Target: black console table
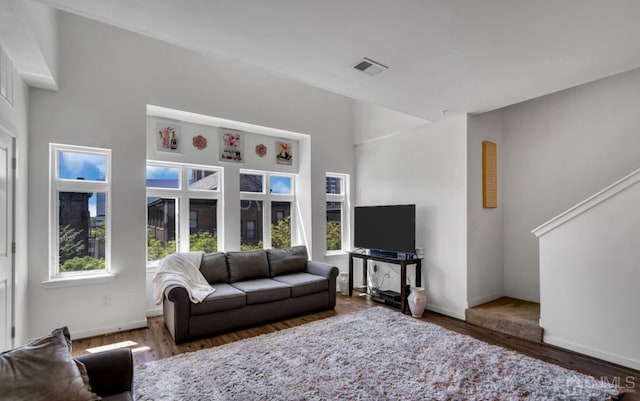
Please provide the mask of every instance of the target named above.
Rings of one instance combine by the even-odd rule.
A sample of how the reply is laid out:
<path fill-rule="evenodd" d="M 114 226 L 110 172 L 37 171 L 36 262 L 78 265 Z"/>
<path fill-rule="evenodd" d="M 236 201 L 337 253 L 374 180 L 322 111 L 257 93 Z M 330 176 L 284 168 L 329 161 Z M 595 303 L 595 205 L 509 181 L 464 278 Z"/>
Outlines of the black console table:
<path fill-rule="evenodd" d="M 363 284 L 366 289 L 367 283 L 367 261 L 370 260 L 400 265 L 400 283 L 400 304 L 401 310 L 404 314 L 406 311 L 406 302 L 407 296 L 406 281 L 407 277 L 406 272 L 407 265 L 415 265 L 416 284 L 417 288 L 421 286 L 421 259 L 418 258 L 414 259 L 402 260 L 395 258 L 353 252 L 349 252 L 349 297 L 351 297 L 354 290 L 353 281 L 353 261 L 355 257 L 363 260 L 362 264 L 363 268 Z"/>

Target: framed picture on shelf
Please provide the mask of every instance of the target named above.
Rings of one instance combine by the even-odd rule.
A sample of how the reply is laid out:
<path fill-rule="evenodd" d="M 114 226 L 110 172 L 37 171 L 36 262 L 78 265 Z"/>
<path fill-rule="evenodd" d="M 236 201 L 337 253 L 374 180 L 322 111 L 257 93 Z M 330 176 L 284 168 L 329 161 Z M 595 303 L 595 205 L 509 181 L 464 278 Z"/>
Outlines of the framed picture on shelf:
<path fill-rule="evenodd" d="M 276 151 L 277 149 L 276 160 L 277 164 L 284 165 L 292 165 L 293 160 L 293 156 L 292 151 L 293 147 L 291 142 L 280 141 L 276 141 Z"/>
<path fill-rule="evenodd" d="M 220 155 L 219 160 L 224 161 L 240 163 L 243 162 L 243 136 L 241 132 L 227 129 L 222 129 L 220 133 Z"/>
<path fill-rule="evenodd" d="M 181 127 L 177 125 L 169 124 L 157 124 L 157 131 L 156 136 L 157 150 L 159 151 L 175 153 L 180 153 L 181 137 Z"/>

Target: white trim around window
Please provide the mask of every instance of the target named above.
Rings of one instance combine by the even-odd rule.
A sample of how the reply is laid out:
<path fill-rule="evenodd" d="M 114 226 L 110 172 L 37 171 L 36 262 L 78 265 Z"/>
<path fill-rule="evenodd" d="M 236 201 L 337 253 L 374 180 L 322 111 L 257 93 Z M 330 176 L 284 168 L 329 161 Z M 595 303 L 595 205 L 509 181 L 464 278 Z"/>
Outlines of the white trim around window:
<path fill-rule="evenodd" d="M 175 212 L 177 248 L 177 252 L 188 252 L 190 248 L 191 217 L 190 208 L 190 200 L 204 200 L 208 199 L 217 200 L 216 210 L 217 234 L 217 242 L 218 250 L 223 249 L 223 238 L 220 234 L 224 232 L 223 212 L 222 201 L 223 168 L 214 166 L 167 162 L 148 160 L 145 167 L 178 169 L 178 182 L 175 188 L 168 187 L 155 187 L 147 186 L 146 193 L 147 198 L 154 197 L 168 199 L 175 199 L 176 208 Z M 212 172 L 216 173 L 217 179 L 215 189 L 199 188 L 190 188 L 189 181 L 189 174 L 191 170 Z M 149 261 L 147 255 L 147 267 L 157 267 L 158 260 Z"/>
<path fill-rule="evenodd" d="M 290 208 L 291 245 L 296 237 L 297 239 L 297 229 L 298 223 L 296 209 L 295 196 L 296 190 L 295 185 L 295 175 L 285 173 L 264 171 L 258 170 L 240 169 L 240 177 L 244 174 L 262 176 L 262 192 L 250 192 L 240 191 L 240 201 L 246 200 L 263 201 L 263 207 L 262 223 L 263 231 L 263 248 L 268 249 L 272 248 L 272 235 L 271 231 L 272 211 L 272 202 L 290 202 Z M 282 177 L 290 180 L 290 193 L 282 193 L 274 192 L 271 186 L 271 177 Z"/>
<path fill-rule="evenodd" d="M 329 202 L 340 203 L 340 215 L 341 219 L 340 223 L 341 233 L 340 232 L 341 238 L 340 249 L 326 249 L 326 255 L 328 256 L 344 254 L 346 249 L 349 249 L 350 238 L 349 221 L 350 221 L 349 206 L 349 174 L 344 174 L 327 172 L 325 175 L 325 190 L 326 196 L 325 207 Z M 338 184 L 329 180 L 332 178 L 337 179 Z M 328 234 L 325 230 L 325 236 Z M 326 187 L 330 185 L 330 189 Z"/>
<path fill-rule="evenodd" d="M 54 285 L 63 281 L 68 281 L 77 284 L 86 284 L 97 279 L 112 280 L 111 267 L 111 185 L 112 181 L 111 166 L 111 150 L 107 149 L 58 144 L 50 143 L 49 230 L 49 280 L 42 283 L 46 285 Z M 91 231 L 99 227 L 104 227 L 104 267 L 92 270 L 69 271 L 65 272 L 60 272 L 60 197 L 61 193 L 70 193 L 78 195 L 92 194 L 85 198 L 86 208 L 79 202 L 84 209 L 78 211 L 78 215 L 82 214 L 81 220 L 86 220 L 87 237 L 90 241 Z M 104 214 L 99 216 L 90 214 L 98 209 Z M 99 247 L 98 241 L 94 237 L 93 248 Z M 65 154 L 65 161 L 61 162 L 62 154 Z M 89 200 L 94 196 L 101 199 Z M 59 174 L 64 170 L 65 174 Z"/>

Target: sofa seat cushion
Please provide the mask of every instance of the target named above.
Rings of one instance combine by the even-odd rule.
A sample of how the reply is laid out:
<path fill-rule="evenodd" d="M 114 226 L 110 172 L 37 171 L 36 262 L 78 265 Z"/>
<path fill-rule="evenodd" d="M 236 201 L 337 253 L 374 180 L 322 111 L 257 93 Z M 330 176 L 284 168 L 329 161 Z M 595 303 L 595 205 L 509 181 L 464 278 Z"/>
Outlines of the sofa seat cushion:
<path fill-rule="evenodd" d="M 247 305 L 277 301 L 291 297 L 291 289 L 289 285 L 285 283 L 271 279 L 254 279 L 256 280 L 251 280 L 233 283 L 232 286 L 233 286 L 246 294 L 246 301 Z"/>
<path fill-rule="evenodd" d="M 218 283 L 211 286 L 216 290 L 208 296 L 203 302 L 195 304 L 191 303 L 191 315 L 203 315 L 221 311 L 244 307 L 246 304 L 246 298 L 245 293 L 226 283 Z"/>
<path fill-rule="evenodd" d="M 290 286 L 291 288 L 291 297 L 298 297 L 315 293 L 326 291 L 328 290 L 329 280 L 323 277 L 307 273 L 297 273 L 285 275 L 275 277 L 274 280 L 279 281 Z"/>

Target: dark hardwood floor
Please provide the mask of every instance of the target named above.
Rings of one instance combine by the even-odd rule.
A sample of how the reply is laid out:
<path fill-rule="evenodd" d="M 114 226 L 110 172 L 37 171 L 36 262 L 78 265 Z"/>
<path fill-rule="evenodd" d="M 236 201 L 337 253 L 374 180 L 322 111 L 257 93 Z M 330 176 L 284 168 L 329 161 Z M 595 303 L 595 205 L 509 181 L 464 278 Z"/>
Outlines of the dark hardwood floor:
<path fill-rule="evenodd" d="M 353 312 L 374 306 L 381 306 L 362 296 L 346 297 L 338 294 L 335 311 L 326 311 L 212 337 L 176 346 L 166 328 L 162 317 L 148 318 L 148 328 L 128 331 L 73 341 L 73 355 L 85 354 L 89 348 L 125 346 L 134 349 L 134 360 L 136 364 L 157 360 L 181 353 L 218 346 L 245 338 L 273 332 L 334 316 Z M 471 325 L 463 321 L 432 312 L 426 311 L 421 320 L 439 325 L 453 331 L 465 334 L 488 343 L 498 345 L 532 357 L 605 380 L 611 383 L 614 382 L 627 391 L 621 399 L 625 401 L 640 401 L 640 372 L 617 365 L 545 344 L 538 344 Z"/>

